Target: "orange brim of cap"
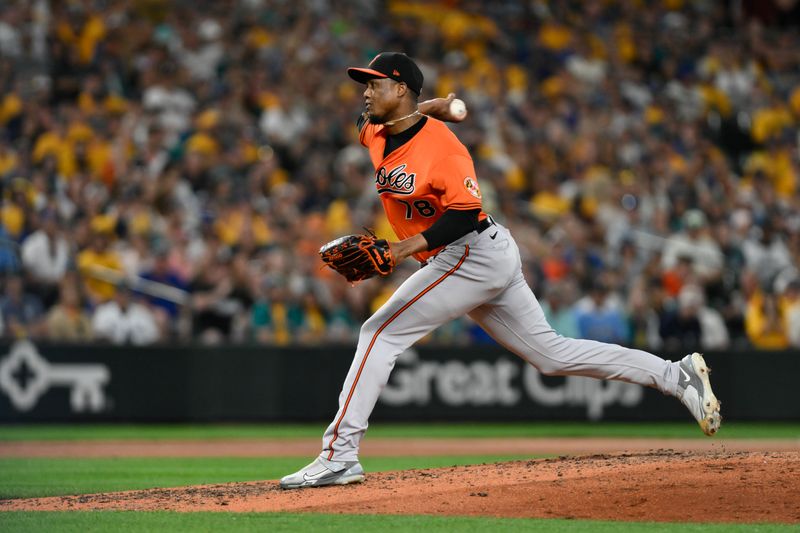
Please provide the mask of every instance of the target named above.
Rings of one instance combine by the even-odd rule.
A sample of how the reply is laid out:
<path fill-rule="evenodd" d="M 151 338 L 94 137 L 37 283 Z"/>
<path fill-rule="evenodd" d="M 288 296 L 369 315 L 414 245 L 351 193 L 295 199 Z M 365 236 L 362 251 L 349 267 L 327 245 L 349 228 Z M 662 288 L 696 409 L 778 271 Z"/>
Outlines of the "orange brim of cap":
<path fill-rule="evenodd" d="M 378 78 L 387 78 L 389 77 L 385 74 L 375 70 L 366 68 L 358 68 L 352 67 L 347 69 L 348 75 L 354 80 L 360 83 L 366 83 L 368 80 Z"/>

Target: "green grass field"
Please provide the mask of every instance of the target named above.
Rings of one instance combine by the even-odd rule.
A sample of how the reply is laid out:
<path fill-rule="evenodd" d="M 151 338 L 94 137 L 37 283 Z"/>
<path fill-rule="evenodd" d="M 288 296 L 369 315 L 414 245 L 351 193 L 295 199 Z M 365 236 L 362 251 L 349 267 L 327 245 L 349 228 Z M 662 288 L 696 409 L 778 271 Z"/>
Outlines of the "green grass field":
<path fill-rule="evenodd" d="M 628 523 L 564 520 L 542 520 L 412 516 L 361 516 L 273 513 L 209 513 L 105 512 L 0 512 L 0 531 L 104 531 L 124 529 L 129 531 L 373 531 L 537 531 L 596 532 L 661 531 L 800 531 L 797 527 L 777 524 L 715 525 Z M 32 497 L 266 479 L 275 479 L 304 465 L 310 458 L 257 458 L 235 457 L 195 458 L 0 458 L 0 498 Z M 527 423 L 523 424 L 375 424 L 370 430 L 370 437 L 415 438 L 622 437 L 704 438 L 693 424 Z M 107 439 L 239 439 L 319 437 L 323 424 L 307 425 L 178 425 L 0 426 L 0 441 Z M 482 463 L 522 458 L 518 456 L 452 456 L 448 457 L 364 457 L 362 463 L 367 471 L 397 470 Z M 724 437 L 732 439 L 779 439 L 800 440 L 800 424 L 771 424 L 731 423 L 724 427 Z"/>
<path fill-rule="evenodd" d="M 707 439 L 694 424 L 687 422 L 662 423 L 564 422 L 524 423 L 436 423 L 424 424 L 378 423 L 370 425 L 369 438 L 437 438 L 602 437 L 687 438 Z M 320 438 L 325 428 L 325 423 L 313 424 L 295 424 L 139 425 L 130 424 L 122 425 L 0 425 L 0 441 L 33 440 L 173 439 Z M 780 422 L 725 422 L 719 438 L 752 439 L 776 438 L 783 439 L 800 439 L 800 423 Z"/>
<path fill-rule="evenodd" d="M 193 532 L 218 532 L 222 531 L 249 532 L 385 532 L 515 532 L 624 533 L 646 531 L 650 533 L 692 532 L 705 533 L 785 532 L 790 530 L 788 526 L 769 524 L 679 524 L 614 522 L 561 520 L 537 520 L 457 517 L 360 515 L 356 517 L 345 515 L 273 513 L 197 513 L 185 514 L 161 512 L 108 512 L 91 513 L 71 512 L 22 512 L 0 513 L 0 528 L 5 532 L 57 531 L 64 532 L 110 531 L 124 529 L 126 533 L 162 531 Z"/>

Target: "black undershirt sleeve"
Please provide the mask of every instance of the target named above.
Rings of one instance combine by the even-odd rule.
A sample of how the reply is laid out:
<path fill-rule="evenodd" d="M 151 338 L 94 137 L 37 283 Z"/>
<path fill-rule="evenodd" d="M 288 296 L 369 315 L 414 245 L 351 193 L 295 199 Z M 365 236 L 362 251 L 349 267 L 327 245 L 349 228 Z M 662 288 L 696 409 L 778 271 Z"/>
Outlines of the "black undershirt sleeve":
<path fill-rule="evenodd" d="M 462 210 L 448 209 L 444 213 L 431 227 L 421 233 L 428 243 L 428 251 L 450 243 L 472 231 L 477 229 L 480 209 Z"/>

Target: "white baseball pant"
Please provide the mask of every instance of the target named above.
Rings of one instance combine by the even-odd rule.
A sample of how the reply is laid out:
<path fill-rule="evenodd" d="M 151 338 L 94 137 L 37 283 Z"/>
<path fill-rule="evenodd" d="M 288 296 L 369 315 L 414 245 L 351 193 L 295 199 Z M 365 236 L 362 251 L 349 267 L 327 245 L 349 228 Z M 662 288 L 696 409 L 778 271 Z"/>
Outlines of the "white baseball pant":
<path fill-rule="evenodd" d="M 356 353 L 340 394 L 338 413 L 324 435 L 321 457 L 337 461 L 356 461 L 361 440 L 368 426 L 368 419 L 399 355 L 418 340 L 439 326 L 466 313 L 499 343 L 534 366 L 544 375 L 572 375 L 624 381 L 652 387 L 672 396 L 676 394 L 680 365 L 643 351 L 595 341 L 568 338 L 559 335 L 550 327 L 536 298 L 523 278 L 519 250 L 509 231 L 497 223 L 480 233 L 472 232 L 451 244 L 429 261 L 428 265 L 411 275 L 382 307 L 364 323 L 361 329 Z"/>

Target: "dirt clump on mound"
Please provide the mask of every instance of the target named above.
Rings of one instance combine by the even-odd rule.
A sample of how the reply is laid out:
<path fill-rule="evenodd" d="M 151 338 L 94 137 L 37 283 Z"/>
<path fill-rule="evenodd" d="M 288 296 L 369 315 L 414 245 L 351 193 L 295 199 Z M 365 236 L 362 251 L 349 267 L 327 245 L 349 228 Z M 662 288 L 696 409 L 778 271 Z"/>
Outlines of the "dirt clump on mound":
<path fill-rule="evenodd" d="M 682 522 L 761 522 L 800 523 L 800 452 L 680 452 L 664 449 L 646 452 L 568 457 L 422 470 L 368 473 L 365 483 L 350 486 L 284 491 L 274 481 L 252 482 L 34 499 L 0 500 L 0 510 L 144 510 L 357 513 L 378 514 L 412 514 Z"/>

